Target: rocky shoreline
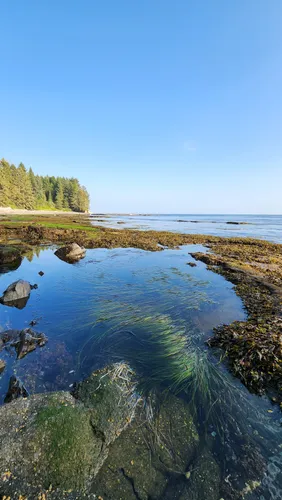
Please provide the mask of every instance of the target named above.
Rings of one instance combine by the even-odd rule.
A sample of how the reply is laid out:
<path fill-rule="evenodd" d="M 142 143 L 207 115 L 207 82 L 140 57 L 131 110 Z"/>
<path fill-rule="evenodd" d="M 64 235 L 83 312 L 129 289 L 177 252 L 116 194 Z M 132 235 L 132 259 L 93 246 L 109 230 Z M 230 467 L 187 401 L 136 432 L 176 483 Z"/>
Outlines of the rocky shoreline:
<path fill-rule="evenodd" d="M 196 426 L 189 405 L 184 399 L 171 393 L 159 393 L 154 391 L 141 396 L 138 391 L 138 381 L 132 369 L 124 363 L 117 363 L 92 373 L 85 381 L 77 383 L 71 393 L 65 392 L 45 393 L 21 398 L 0 407 L 1 426 L 0 431 L 0 493 L 3 499 L 21 499 L 38 498 L 42 500 L 66 498 L 70 500 L 78 500 L 82 498 L 110 500 L 142 500 L 157 499 L 202 500 L 203 498 L 218 499 L 223 497 L 228 500 L 243 498 L 239 481 L 228 485 L 222 480 L 219 462 L 213 451 L 213 436 L 208 447 L 203 448 L 199 431 Z M 246 461 L 244 471 L 249 491 L 256 487 L 266 469 L 266 465 L 255 443 L 252 443 L 256 464 Z M 237 453 L 242 454 L 247 444 L 243 439 Z"/>
<path fill-rule="evenodd" d="M 40 394 L 28 396 L 23 387 L 17 399 L 0 407 L 1 428 L 0 433 L 0 493 L 5 499 L 22 498 L 63 498 L 76 499 L 80 498 L 138 500 L 173 498 L 199 500 L 203 498 L 242 498 L 242 491 L 222 488 L 219 465 L 211 449 L 202 450 L 199 434 L 187 403 L 180 397 L 170 394 L 160 400 L 157 394 L 139 395 L 137 376 L 127 364 L 119 363 L 95 372 L 84 381 L 76 384 L 71 393 L 63 392 Z M 281 315 L 282 293 L 282 246 L 257 240 L 190 235 L 151 231 L 116 230 L 92 227 L 86 216 L 72 220 L 64 216 L 64 220 L 16 221 L 5 221 L 0 224 L 0 268 L 2 272 L 19 265 L 26 254 L 36 245 L 55 244 L 60 247 L 56 253 L 59 258 L 71 264 L 85 255 L 85 248 L 133 247 L 153 251 L 161 251 L 165 248 L 176 248 L 184 244 L 199 243 L 207 247 L 208 253 L 191 253 L 195 261 L 202 261 L 213 271 L 219 273 L 234 284 L 236 293 L 240 296 L 248 313 L 247 321 L 218 326 L 208 344 L 223 351 L 232 371 L 252 392 L 269 394 L 273 402 L 282 405 L 282 324 Z M 44 344 L 47 338 L 28 329 L 21 331 L 11 330 L 3 333 L 0 341 L 9 343 L 19 352 L 24 354 Z M 259 471 L 250 477 L 251 489 L 263 472 L 265 466 L 257 457 Z M 173 479 L 177 477 L 177 493 Z"/>
<path fill-rule="evenodd" d="M 221 274 L 234 284 L 236 292 L 242 299 L 249 316 L 248 321 L 230 325 L 225 325 L 215 330 L 215 334 L 209 344 L 223 349 L 230 362 L 231 369 L 247 386 L 250 390 L 261 393 L 268 389 L 277 391 L 277 400 L 281 405 L 282 351 L 282 332 L 280 319 L 282 308 L 282 245 L 246 238 L 226 238 L 211 236 L 178 234 L 160 231 L 117 230 L 93 227 L 89 218 L 84 215 L 73 219 L 66 215 L 46 219 L 38 217 L 32 226 L 29 220 L 2 222 L 0 226 L 0 270 L 8 266 L 19 265 L 23 256 L 35 245 L 49 244 L 64 245 L 73 252 L 73 261 L 85 255 L 85 248 L 99 248 L 132 247 L 152 251 L 161 251 L 165 248 L 175 248 L 187 244 L 202 244 L 208 248 L 208 253 L 197 253 L 192 255 L 195 259 L 206 263 L 210 269 Z M 56 252 L 59 258 L 67 259 L 63 248 Z M 16 241 L 13 246 L 5 244 L 10 241 Z M 263 364 L 267 358 L 269 363 Z M 267 337 L 266 332 L 272 333 Z"/>

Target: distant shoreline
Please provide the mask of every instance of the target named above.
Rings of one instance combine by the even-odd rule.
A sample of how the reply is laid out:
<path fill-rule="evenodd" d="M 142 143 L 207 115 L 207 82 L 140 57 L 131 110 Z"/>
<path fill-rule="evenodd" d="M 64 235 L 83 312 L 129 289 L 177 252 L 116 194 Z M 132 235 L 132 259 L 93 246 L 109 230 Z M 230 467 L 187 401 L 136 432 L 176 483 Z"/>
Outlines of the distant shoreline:
<path fill-rule="evenodd" d="M 53 215 L 61 215 L 66 214 L 64 215 L 80 214 L 84 215 L 86 213 L 80 212 L 69 211 L 49 210 L 39 210 L 17 209 L 13 209 L 9 207 L 0 207 L 0 215 Z M 88 212 L 87 215 L 89 215 Z"/>

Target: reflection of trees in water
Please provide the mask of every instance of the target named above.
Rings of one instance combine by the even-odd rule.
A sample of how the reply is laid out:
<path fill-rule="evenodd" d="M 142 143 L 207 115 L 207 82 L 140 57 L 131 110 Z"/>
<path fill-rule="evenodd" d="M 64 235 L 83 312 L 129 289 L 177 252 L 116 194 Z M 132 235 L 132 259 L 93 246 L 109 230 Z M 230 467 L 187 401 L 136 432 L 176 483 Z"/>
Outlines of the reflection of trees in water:
<path fill-rule="evenodd" d="M 41 252 L 45 250 L 46 250 L 46 246 L 34 246 L 29 249 L 25 250 L 24 255 L 29 262 L 32 262 L 34 256 L 39 257 Z"/>

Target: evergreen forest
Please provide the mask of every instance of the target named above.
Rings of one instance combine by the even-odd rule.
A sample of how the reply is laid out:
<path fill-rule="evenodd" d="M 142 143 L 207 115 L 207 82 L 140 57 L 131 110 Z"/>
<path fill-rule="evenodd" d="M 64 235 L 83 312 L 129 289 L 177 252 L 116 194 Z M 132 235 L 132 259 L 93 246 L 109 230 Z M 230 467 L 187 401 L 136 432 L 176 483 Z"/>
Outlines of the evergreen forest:
<path fill-rule="evenodd" d="M 6 160 L 2 159 L 0 162 L 0 207 L 8 207 L 21 209 L 54 210 L 65 210 L 79 212 L 85 212 L 89 210 L 89 195 L 85 187 L 81 186 L 77 178 L 71 178 L 36 175 L 31 168 L 27 170 L 22 162 L 17 167 L 13 164 L 9 164 Z"/>

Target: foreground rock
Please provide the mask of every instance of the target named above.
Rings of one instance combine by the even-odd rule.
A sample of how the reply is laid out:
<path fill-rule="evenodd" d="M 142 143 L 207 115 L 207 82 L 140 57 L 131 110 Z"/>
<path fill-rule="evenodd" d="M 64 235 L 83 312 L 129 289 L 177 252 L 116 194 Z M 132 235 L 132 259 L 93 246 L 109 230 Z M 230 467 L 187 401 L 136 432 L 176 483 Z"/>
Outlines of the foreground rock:
<path fill-rule="evenodd" d="M 81 259 L 85 257 L 85 255 L 86 251 L 84 247 L 80 247 L 77 243 L 72 243 L 64 247 L 59 248 L 55 253 L 56 256 L 62 260 L 71 263 L 78 261 Z"/>
<path fill-rule="evenodd" d="M 143 408 L 139 409 L 137 417 L 130 427 L 123 432 L 110 448 L 109 456 L 93 482 L 91 491 L 96 493 L 99 497 L 110 500 L 121 498 L 125 500 L 136 500 L 161 499 L 166 498 L 167 489 L 175 490 L 175 478 L 182 478 L 186 482 L 185 474 L 196 453 L 199 437 L 188 407 L 184 401 L 170 394 L 160 404 L 154 399 L 148 402 L 147 413 Z M 175 497 L 168 495 L 170 499 Z"/>
<path fill-rule="evenodd" d="M 65 493 L 70 492 L 70 498 L 91 498 L 89 491 L 91 482 L 107 457 L 110 443 L 126 428 L 133 418 L 138 399 L 135 395 L 135 384 L 133 374 L 127 365 L 119 364 L 97 372 L 76 387 L 75 397 L 66 392 L 35 395 L 25 399 L 19 399 L 0 408 L 1 427 L 0 432 L 0 493 L 15 499 L 25 495 L 29 498 L 35 498 L 48 491 L 48 498 L 53 496 L 51 491 L 56 490 L 62 493 L 57 498 L 63 498 Z"/>
<path fill-rule="evenodd" d="M 5 369 L 6 365 L 5 361 L 0 359 L 0 375 Z"/>
<path fill-rule="evenodd" d="M 14 347 L 16 351 L 18 360 L 22 358 L 34 350 L 38 347 L 43 347 L 46 343 L 48 339 L 43 333 L 38 333 L 30 328 L 28 328 L 21 330 L 16 330 L 14 329 L 5 331 L 0 333 L 0 351 L 4 348 L 10 347 Z"/>
<path fill-rule="evenodd" d="M 30 294 L 32 288 L 28 282 L 23 280 L 18 280 L 10 285 L 4 292 L 2 298 L 0 299 L 2 303 L 7 305 L 16 307 L 22 309 L 26 304 L 29 298 Z"/>
<path fill-rule="evenodd" d="M 0 490 L 2 495 L 11 498 L 67 498 L 72 499 L 93 498 L 134 500 L 175 498 L 169 494 L 175 487 L 175 479 L 181 479 L 182 489 L 191 485 L 187 481 L 188 473 L 197 461 L 199 437 L 187 404 L 181 399 L 171 394 L 161 399 L 152 394 L 143 405 L 137 394 L 134 374 L 127 364 L 119 363 L 93 373 L 88 379 L 76 385 L 72 395 L 66 392 L 42 394 L 21 398 L 0 407 Z M 25 396 L 24 389 L 17 379 L 13 377 L 10 397 Z M 210 474 L 202 475 L 206 484 L 201 491 L 212 492 L 211 484 L 218 481 L 212 478 L 216 468 L 211 468 Z"/>

